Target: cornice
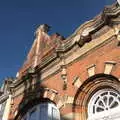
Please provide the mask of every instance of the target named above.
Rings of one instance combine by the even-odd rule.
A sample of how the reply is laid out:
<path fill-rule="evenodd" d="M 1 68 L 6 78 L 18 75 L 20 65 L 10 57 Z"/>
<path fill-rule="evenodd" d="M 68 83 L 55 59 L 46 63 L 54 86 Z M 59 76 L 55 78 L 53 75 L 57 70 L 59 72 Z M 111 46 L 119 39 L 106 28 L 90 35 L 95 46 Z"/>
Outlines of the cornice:
<path fill-rule="evenodd" d="M 103 11 L 103 15 L 104 14 L 107 16 L 117 16 L 120 12 L 120 6 L 117 2 L 113 4 L 105 7 Z"/>
<path fill-rule="evenodd" d="M 120 13 L 120 5 L 119 7 L 118 3 L 114 3 L 113 5 L 108 6 L 107 5 L 101 13 L 91 20 L 90 20 L 86 22 L 76 29 L 76 31 L 64 41 L 63 41 L 62 45 L 58 48 L 57 47 L 57 52 L 66 52 L 66 50 L 70 48 L 76 43 L 80 44 L 81 47 L 87 42 L 91 40 L 91 35 L 93 34 L 100 29 L 105 25 L 109 25 L 110 24 L 110 20 L 113 18 L 117 17 Z M 78 35 L 80 35 L 80 39 L 76 41 L 73 42 L 73 39 Z M 87 32 L 86 35 L 83 35 L 83 32 L 87 31 L 85 32 Z"/>
<path fill-rule="evenodd" d="M 63 54 L 71 49 L 76 45 L 77 45 L 81 47 L 86 43 L 92 40 L 92 34 L 93 34 L 104 26 L 106 25 L 110 25 L 111 19 L 113 18 L 117 18 L 120 12 L 120 5 L 119 7 L 118 3 L 114 3 L 114 4 L 110 6 L 106 6 L 102 12 L 94 18 L 92 20 L 88 21 L 83 24 L 77 29 L 76 30 L 73 34 L 64 40 L 63 40 L 59 42 L 58 42 L 57 46 L 53 49 L 53 51 L 44 58 L 43 57 L 42 62 L 35 67 L 35 72 L 32 74 L 36 74 L 36 71 L 40 71 L 49 64 L 56 59 L 60 57 L 60 54 Z M 27 71 L 29 70 L 26 70 L 25 74 L 26 75 L 24 76 L 29 75 Z M 23 75 L 20 79 L 19 77 L 20 80 L 24 78 Z M 20 83 L 19 84 L 21 83 L 16 81 L 15 85 L 16 83 Z M 57 41 L 59 41 L 58 39 Z"/>
<path fill-rule="evenodd" d="M 8 99 L 9 95 L 10 94 L 5 94 L 4 92 L 4 94 L 0 96 L 0 103 L 2 103 Z"/>

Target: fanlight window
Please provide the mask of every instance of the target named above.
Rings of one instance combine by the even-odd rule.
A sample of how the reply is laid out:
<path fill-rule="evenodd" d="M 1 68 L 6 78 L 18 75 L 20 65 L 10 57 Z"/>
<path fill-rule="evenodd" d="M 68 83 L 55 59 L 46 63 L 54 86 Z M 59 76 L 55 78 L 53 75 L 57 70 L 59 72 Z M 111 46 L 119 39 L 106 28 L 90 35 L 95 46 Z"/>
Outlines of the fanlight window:
<path fill-rule="evenodd" d="M 112 89 L 103 89 L 101 90 L 100 90 L 94 94 L 90 100 L 89 104 L 88 105 L 88 120 L 105 120 L 103 119 L 110 120 L 108 119 L 112 120 L 110 119 L 115 120 L 117 120 L 118 115 L 120 118 L 120 94 L 116 91 Z"/>
<path fill-rule="evenodd" d="M 110 120 L 108 119 L 117 120 L 120 116 L 120 94 L 116 91 L 112 89 L 103 89 L 98 91 L 92 96 L 92 97 L 89 102 L 88 107 L 88 120 Z"/>
<path fill-rule="evenodd" d="M 60 116 L 59 111 L 55 105 L 51 103 L 42 103 L 40 104 L 35 106 L 26 113 L 26 115 L 21 119 L 24 120 L 60 120 Z"/>
<path fill-rule="evenodd" d="M 92 107 L 92 112 L 93 114 L 107 110 L 117 107 L 119 104 L 120 96 L 116 93 L 112 91 L 106 91 L 102 92 L 99 96 L 97 96 L 95 101 L 94 102 L 93 109 Z"/>

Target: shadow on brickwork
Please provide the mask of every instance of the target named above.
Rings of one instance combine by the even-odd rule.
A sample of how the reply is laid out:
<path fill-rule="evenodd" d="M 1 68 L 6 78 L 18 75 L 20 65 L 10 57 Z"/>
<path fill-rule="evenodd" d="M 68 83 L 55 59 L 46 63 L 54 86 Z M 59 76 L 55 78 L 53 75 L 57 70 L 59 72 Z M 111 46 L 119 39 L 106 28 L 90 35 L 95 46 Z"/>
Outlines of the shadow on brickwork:
<path fill-rule="evenodd" d="M 38 104 L 42 102 L 47 102 L 50 100 L 48 99 L 43 99 L 43 96 L 46 86 L 42 86 L 40 82 L 41 76 L 40 78 L 40 74 L 28 74 L 26 75 L 21 79 L 24 80 L 23 85 L 24 89 L 25 88 L 23 93 L 20 94 L 24 96 L 23 97 L 19 105 L 17 110 L 18 112 L 18 113 L 14 120 L 21 120 L 22 118 L 26 113 L 29 109 Z"/>

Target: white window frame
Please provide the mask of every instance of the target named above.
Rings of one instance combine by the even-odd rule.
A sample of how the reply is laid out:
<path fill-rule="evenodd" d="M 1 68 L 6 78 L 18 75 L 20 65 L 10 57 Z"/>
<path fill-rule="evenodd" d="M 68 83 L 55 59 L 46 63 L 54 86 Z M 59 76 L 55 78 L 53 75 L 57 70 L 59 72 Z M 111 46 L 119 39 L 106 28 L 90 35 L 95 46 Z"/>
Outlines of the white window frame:
<path fill-rule="evenodd" d="M 42 119 L 40 119 L 40 109 L 41 109 L 41 107 L 43 107 L 43 106 L 46 107 L 47 110 L 46 110 L 47 113 L 46 113 L 46 116 L 45 116 L 46 117 L 45 120 L 60 120 L 60 114 L 58 108 L 53 103 L 47 103 L 45 102 L 45 103 L 41 103 L 41 104 L 36 105 L 29 110 L 28 111 L 25 116 L 23 116 L 22 120 L 30 120 L 30 114 L 33 110 L 36 109 L 36 118 L 34 120 L 42 120 Z M 53 114 L 52 114 L 52 109 L 55 109 L 56 110 L 56 116 L 55 115 L 56 119 L 52 119 L 54 117 L 52 116 Z M 57 117 L 56 116 L 57 116 Z M 50 117 L 50 118 L 49 118 Z"/>
<path fill-rule="evenodd" d="M 118 120 L 120 117 L 120 94 L 116 91 L 112 89 L 106 88 L 107 89 L 102 89 L 96 92 L 91 98 L 88 104 L 88 120 Z M 96 110 L 97 106 L 98 108 L 101 101 L 105 102 L 103 101 L 103 97 L 105 101 L 105 97 L 109 97 L 106 99 L 108 101 L 102 106 L 103 108 L 101 109 L 105 109 L 101 112 L 97 112 Z M 117 102 L 117 106 L 114 106 L 112 109 L 109 104 L 110 104 L 110 100 L 112 96 L 113 98 L 112 97 L 113 101 L 111 102 Z M 111 94 L 114 93 L 115 93 L 115 96 Z"/>

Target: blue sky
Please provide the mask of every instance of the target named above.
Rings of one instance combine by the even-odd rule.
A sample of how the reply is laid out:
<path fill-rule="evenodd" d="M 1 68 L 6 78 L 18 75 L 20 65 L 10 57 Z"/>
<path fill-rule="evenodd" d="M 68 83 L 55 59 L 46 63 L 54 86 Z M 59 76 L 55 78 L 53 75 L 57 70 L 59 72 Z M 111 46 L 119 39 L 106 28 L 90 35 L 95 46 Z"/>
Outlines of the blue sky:
<path fill-rule="evenodd" d="M 0 57 L 0 84 L 1 84 L 4 78 L 7 77 L 11 77 L 11 76 L 15 77 L 16 73 L 22 65 L 31 46 L 33 42 L 34 38 L 34 32 L 37 26 L 45 23 L 51 26 L 52 26 L 50 34 L 51 33 L 57 32 L 66 37 L 70 35 L 73 31 L 83 23 L 88 20 L 92 19 L 94 17 L 102 11 L 105 5 L 109 5 L 116 1 L 114 0 L 0 0 Z"/>

